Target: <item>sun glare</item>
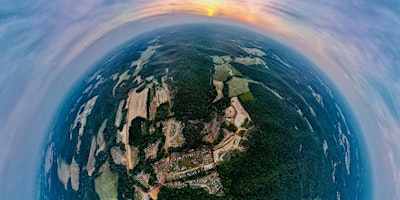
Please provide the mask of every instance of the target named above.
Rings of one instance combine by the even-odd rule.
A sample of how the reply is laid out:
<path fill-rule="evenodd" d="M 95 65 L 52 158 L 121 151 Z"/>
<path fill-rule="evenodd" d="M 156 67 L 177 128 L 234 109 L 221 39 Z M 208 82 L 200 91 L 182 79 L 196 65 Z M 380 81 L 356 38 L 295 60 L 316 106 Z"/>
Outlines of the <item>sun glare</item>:
<path fill-rule="evenodd" d="M 203 1 L 204 5 L 202 6 L 205 6 L 205 9 L 207 16 L 214 16 L 217 12 L 217 8 L 218 10 L 219 4 L 221 2 L 213 0 L 209 0 L 207 1 Z"/>
<path fill-rule="evenodd" d="M 215 14 L 215 9 L 213 8 L 207 8 L 207 15 L 211 17 L 212 16 Z"/>

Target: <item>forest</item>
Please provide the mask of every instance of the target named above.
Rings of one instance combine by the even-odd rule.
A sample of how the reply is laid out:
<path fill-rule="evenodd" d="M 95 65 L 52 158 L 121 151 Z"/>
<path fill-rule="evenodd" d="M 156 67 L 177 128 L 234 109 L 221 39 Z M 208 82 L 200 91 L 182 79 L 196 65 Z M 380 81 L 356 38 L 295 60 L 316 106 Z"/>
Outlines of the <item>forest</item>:
<path fill-rule="evenodd" d="M 310 84 L 313 77 L 309 74 L 300 74 L 295 70 L 282 67 L 278 61 L 268 61 L 269 66 L 273 71 L 261 66 L 248 66 L 233 62 L 230 64 L 246 78 L 254 80 L 258 83 L 249 83 L 250 92 L 240 95 L 239 99 L 251 117 L 251 122 L 245 121 L 245 127 L 254 126 L 242 144 L 247 149 L 243 152 L 235 151 L 229 154 L 226 161 L 216 167 L 223 186 L 224 196 L 209 195 L 203 188 L 189 188 L 177 189 L 164 187 L 160 188 L 159 199 L 334 199 L 339 184 L 332 183 L 332 173 L 333 169 L 330 157 L 325 157 L 322 140 L 326 135 L 335 131 L 333 125 L 327 123 L 336 120 L 325 111 L 317 110 L 315 117 L 309 107 L 322 108 L 307 89 L 305 85 Z M 224 135 L 221 130 L 213 144 L 204 142 L 202 131 L 206 122 L 210 122 L 217 114 L 222 115 L 225 108 L 229 106 L 228 87 L 223 88 L 224 97 L 215 103 L 212 102 L 217 94 L 212 81 L 214 66 L 209 54 L 224 55 L 230 52 L 237 56 L 248 55 L 234 45 L 216 40 L 207 40 L 197 32 L 192 37 L 200 37 L 196 42 L 189 38 L 179 38 L 179 30 L 175 36 L 167 39 L 159 51 L 139 74 L 143 77 L 154 75 L 157 80 L 169 70 L 167 83 L 171 93 L 173 104 L 164 103 L 158 107 L 154 120 L 139 118 L 134 119 L 129 130 L 129 144 L 139 149 L 139 162 L 129 173 L 133 175 L 143 171 L 151 175 L 150 184 L 156 186 L 154 170 L 150 164 L 174 152 L 182 152 L 205 145 L 212 146 L 222 141 Z M 97 90 L 90 96 L 99 95 L 98 102 L 93 109 L 93 113 L 88 119 L 84 134 L 81 138 L 82 144 L 79 154 L 73 147 L 77 144 L 79 127 L 73 130 L 71 140 L 67 133 L 59 138 L 59 157 L 64 158 L 70 164 L 73 156 L 81 167 L 87 163 L 92 138 L 105 118 L 114 119 L 119 100 L 126 99 L 128 91 L 137 86 L 131 78 L 123 82 L 113 97 L 109 95 L 115 82 L 107 78 L 101 90 Z M 71 182 L 68 183 L 68 191 L 64 190 L 64 185 L 55 179 L 55 186 L 61 199 L 98 199 L 94 186 L 93 180 L 101 174 L 97 171 L 108 159 L 112 173 L 119 173 L 118 188 L 119 199 L 133 198 L 135 192 L 132 187 L 135 183 L 144 190 L 148 190 L 131 176 L 126 176 L 126 167 L 113 163 L 109 152 L 111 147 L 118 145 L 124 150 L 124 144 L 115 144 L 117 129 L 121 130 L 122 126 L 116 128 L 111 119 L 103 132 L 107 148 L 96 156 L 96 169 L 93 176 L 88 176 L 83 166 L 80 175 L 80 189 L 76 191 L 71 190 Z M 161 127 L 156 123 L 173 117 L 186 125 L 183 131 L 185 142 L 182 147 L 169 148 L 168 152 L 159 147 L 156 159 L 145 159 L 144 150 L 148 144 L 161 140 L 160 146 L 164 146 L 165 138 Z M 107 70 L 106 75 L 111 76 L 113 71 L 120 71 L 129 66 L 131 60 L 127 58 L 107 65 L 115 64 L 116 68 Z M 309 80 L 296 84 L 294 77 L 299 79 L 306 75 Z M 326 110 L 335 110 L 334 102 L 330 102 L 326 104 Z M 283 96 L 283 101 L 265 87 L 271 88 Z M 235 132 L 236 127 L 222 123 L 222 127 Z M 346 174 L 344 170 L 337 168 L 337 177 Z M 69 132 L 69 125 L 60 127 L 65 132 Z M 314 130 L 312 132 L 304 118 L 308 119 Z M 57 177 L 57 169 L 52 169 L 52 177 Z M 332 148 L 333 155 L 339 155 L 339 150 Z M 69 117 L 65 122 L 72 123 L 75 118 Z M 298 115 L 297 108 L 303 110 L 303 116 Z M 126 54 L 136 59 L 139 55 Z M 86 96 L 81 101 L 86 101 L 90 97 Z M 76 110 L 69 114 L 75 117 Z M 153 133 L 149 131 L 150 127 L 154 128 Z M 122 124 L 126 123 L 124 116 Z M 224 83 L 229 82 L 230 76 Z"/>

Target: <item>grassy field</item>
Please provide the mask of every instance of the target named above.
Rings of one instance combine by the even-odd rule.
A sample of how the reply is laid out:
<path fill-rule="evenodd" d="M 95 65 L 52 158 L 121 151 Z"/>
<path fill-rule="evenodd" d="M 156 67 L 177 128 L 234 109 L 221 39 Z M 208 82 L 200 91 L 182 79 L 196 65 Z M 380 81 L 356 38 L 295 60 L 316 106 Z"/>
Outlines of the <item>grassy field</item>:
<path fill-rule="evenodd" d="M 252 101 L 254 98 L 253 94 L 249 91 L 250 92 L 246 92 L 240 95 L 239 94 L 240 101 Z"/>
<path fill-rule="evenodd" d="M 248 86 L 248 83 L 251 82 L 255 82 L 253 81 L 248 79 L 233 77 L 229 82 L 228 80 L 229 93 L 228 91 L 229 97 L 239 96 L 238 95 L 251 91 L 250 90 Z"/>
<path fill-rule="evenodd" d="M 95 190 L 101 200 L 107 200 L 118 199 L 117 189 L 118 175 L 115 174 L 111 172 L 109 166 L 108 162 L 106 162 L 106 163 L 102 165 L 99 171 L 102 174 L 94 180 L 95 184 Z"/>
<path fill-rule="evenodd" d="M 218 81 L 222 81 L 223 82 L 227 80 L 227 79 L 230 75 L 228 69 L 222 65 L 217 65 L 215 68 L 215 74 L 213 75 L 213 79 Z"/>

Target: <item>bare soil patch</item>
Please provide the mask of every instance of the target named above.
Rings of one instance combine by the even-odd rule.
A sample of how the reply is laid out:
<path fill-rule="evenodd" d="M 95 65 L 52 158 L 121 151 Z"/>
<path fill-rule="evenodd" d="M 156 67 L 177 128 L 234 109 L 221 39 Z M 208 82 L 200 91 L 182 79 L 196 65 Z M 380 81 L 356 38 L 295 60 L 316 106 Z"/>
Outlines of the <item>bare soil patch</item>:
<path fill-rule="evenodd" d="M 99 146 L 97 150 L 96 151 L 96 156 L 97 156 L 99 152 L 103 151 L 105 148 L 105 146 L 104 131 L 106 127 L 107 121 L 109 120 L 105 119 L 99 129 L 96 140 L 97 141 L 97 145 Z"/>
<path fill-rule="evenodd" d="M 265 61 L 260 58 L 256 57 L 236 57 L 233 61 L 247 66 L 252 65 L 266 65 Z"/>
<path fill-rule="evenodd" d="M 89 155 L 86 167 L 87 172 L 89 176 L 93 176 L 92 175 L 95 170 L 95 164 L 96 160 L 95 157 L 96 143 L 96 138 L 94 135 L 92 138 L 90 149 Z"/>
<path fill-rule="evenodd" d="M 144 149 L 146 159 L 151 158 L 151 159 L 155 159 L 157 156 L 158 148 L 161 141 L 162 140 L 159 140 L 155 143 L 149 144 L 147 148 Z"/>
<path fill-rule="evenodd" d="M 224 83 L 220 81 L 215 81 L 214 79 L 213 83 L 216 88 L 217 94 L 216 98 L 213 101 L 213 103 L 216 102 L 222 98 L 224 97 L 222 96 L 224 96 L 222 91 L 224 86 Z"/>
<path fill-rule="evenodd" d="M 122 118 L 122 111 L 125 101 L 126 100 L 121 100 L 119 103 L 119 104 L 116 115 L 115 121 L 115 125 L 116 127 L 120 127 Z"/>

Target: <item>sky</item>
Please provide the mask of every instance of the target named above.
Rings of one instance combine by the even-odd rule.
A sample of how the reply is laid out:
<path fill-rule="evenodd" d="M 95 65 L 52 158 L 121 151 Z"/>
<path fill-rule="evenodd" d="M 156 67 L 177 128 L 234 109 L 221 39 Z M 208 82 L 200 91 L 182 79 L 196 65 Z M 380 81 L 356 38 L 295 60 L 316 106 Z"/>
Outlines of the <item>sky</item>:
<path fill-rule="evenodd" d="M 329 1 L 315 0 L 190 0 L 95 0 L 72 1 L 68 0 L 0 0 L 0 181 L 0 196 L 6 199 L 28 199 L 35 198 L 35 180 L 42 155 L 42 145 L 47 142 L 49 128 L 61 103 L 73 86 L 90 67 L 110 51 L 136 35 L 162 27 L 179 24 L 204 22 L 236 25 L 265 34 L 301 52 L 318 66 L 331 79 L 350 105 L 361 128 L 360 136 L 364 140 L 370 165 L 374 199 L 400 199 L 400 8 L 397 1 L 385 0 L 356 0 L 352 1 L 342 0 Z"/>

